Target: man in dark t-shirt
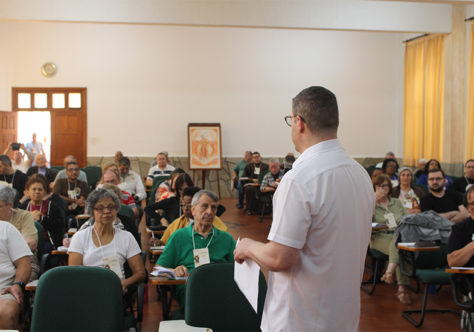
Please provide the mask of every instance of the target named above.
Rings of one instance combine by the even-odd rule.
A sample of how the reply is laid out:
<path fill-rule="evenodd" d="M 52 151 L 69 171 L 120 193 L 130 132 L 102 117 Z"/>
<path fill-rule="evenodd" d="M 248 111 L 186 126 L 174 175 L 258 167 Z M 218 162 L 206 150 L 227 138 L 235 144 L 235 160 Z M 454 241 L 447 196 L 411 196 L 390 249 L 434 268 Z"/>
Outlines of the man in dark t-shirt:
<path fill-rule="evenodd" d="M 467 219 L 454 225 L 450 237 L 448 244 L 448 254 L 447 258 L 449 266 L 463 266 L 474 267 L 474 243 L 473 239 L 474 233 L 474 187 L 470 187 L 467 191 L 464 202 L 470 215 Z"/>
<path fill-rule="evenodd" d="M 84 204 L 89 192 L 88 186 L 85 182 L 78 180 L 79 172 L 79 165 L 75 162 L 69 162 L 66 167 L 66 172 L 67 178 L 57 180 L 53 187 L 53 192 L 61 196 L 67 202 L 68 206 L 68 214 L 77 215 L 83 213 L 84 209 Z"/>
<path fill-rule="evenodd" d="M 465 164 L 465 171 L 464 176 L 457 179 L 453 182 L 453 189 L 460 193 L 464 194 L 466 191 L 468 186 L 470 186 L 474 185 L 474 160 L 470 158 Z"/>
<path fill-rule="evenodd" d="M 0 180 L 8 184 L 13 188 L 17 190 L 20 198 L 23 197 L 24 192 L 26 183 L 28 179 L 28 176 L 22 172 L 13 168 L 11 159 L 6 155 L 0 155 Z"/>
<path fill-rule="evenodd" d="M 421 210 L 424 211 L 432 210 L 436 212 L 441 216 L 455 222 L 460 222 L 468 217 L 468 213 L 466 209 L 462 204 L 462 196 L 458 193 L 454 191 L 445 191 L 445 175 L 443 171 L 439 169 L 433 169 L 428 172 L 428 185 L 430 192 L 422 198 L 420 202 Z"/>

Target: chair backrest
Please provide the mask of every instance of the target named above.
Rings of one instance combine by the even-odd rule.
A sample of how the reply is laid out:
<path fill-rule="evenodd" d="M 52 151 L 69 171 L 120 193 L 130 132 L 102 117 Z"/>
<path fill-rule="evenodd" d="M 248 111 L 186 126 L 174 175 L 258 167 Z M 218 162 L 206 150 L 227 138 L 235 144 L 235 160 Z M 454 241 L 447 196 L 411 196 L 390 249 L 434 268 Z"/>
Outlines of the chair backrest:
<path fill-rule="evenodd" d="M 267 286 L 263 274 L 260 272 L 259 284 L 258 307 L 258 314 L 256 314 L 252 307 L 240 290 L 234 280 L 234 263 L 218 263 L 202 265 L 191 272 L 186 284 L 186 298 L 185 319 L 187 324 L 196 327 L 205 327 L 210 328 L 214 331 L 258 331 L 260 327 Z"/>
<path fill-rule="evenodd" d="M 39 280 L 34 301 L 31 331 L 118 331 L 123 329 L 122 289 L 120 280 L 116 274 L 110 270 L 98 267 L 78 266 L 66 266 L 53 268 L 44 273 Z"/>
<path fill-rule="evenodd" d="M 270 171 L 268 170 L 264 170 L 266 171 L 261 171 L 258 177 L 258 183 L 260 183 L 261 184 L 265 175 Z"/>
<path fill-rule="evenodd" d="M 102 171 L 101 167 L 97 166 L 87 166 L 81 169 L 86 173 L 86 175 L 89 187 L 93 189 L 99 181 L 100 180 L 102 175 Z"/>
<path fill-rule="evenodd" d="M 37 230 L 38 241 L 37 246 L 37 253 L 38 261 L 41 262 L 44 250 L 44 238 L 43 233 L 44 235 L 44 229 L 42 225 L 39 222 L 35 221 L 34 222 L 35 226 Z"/>
<path fill-rule="evenodd" d="M 420 252 L 416 258 L 416 265 L 417 269 L 429 269 L 444 268 L 448 266 L 447 259 L 447 248 L 446 244 L 440 244 L 440 250 L 434 251 Z"/>
<path fill-rule="evenodd" d="M 65 169 L 65 167 L 60 165 L 58 166 L 52 166 L 49 168 L 57 172 L 61 171 L 61 170 Z"/>

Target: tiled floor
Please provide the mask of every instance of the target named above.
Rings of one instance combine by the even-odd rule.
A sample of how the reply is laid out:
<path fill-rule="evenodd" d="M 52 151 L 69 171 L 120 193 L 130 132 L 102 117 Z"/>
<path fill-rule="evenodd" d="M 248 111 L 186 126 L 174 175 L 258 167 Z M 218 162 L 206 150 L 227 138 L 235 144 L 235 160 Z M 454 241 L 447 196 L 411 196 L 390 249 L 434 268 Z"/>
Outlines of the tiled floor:
<path fill-rule="evenodd" d="M 409 293 L 414 303 L 407 307 L 396 300 L 396 287 L 379 283 L 374 294 L 370 296 L 361 290 L 361 315 L 359 331 L 416 331 L 420 330 L 427 331 L 459 331 L 459 319 L 456 315 L 449 313 L 442 314 L 436 313 L 426 313 L 424 325 L 418 330 L 400 315 L 402 311 L 408 308 L 421 308 L 422 290 L 419 294 Z M 223 219 L 229 227 L 229 231 L 235 238 L 242 237 L 249 237 L 261 241 L 265 241 L 271 225 L 271 219 L 266 219 L 259 223 L 257 216 L 249 216 L 235 208 L 236 199 L 223 199 L 222 204 L 226 206 L 227 210 L 223 215 Z M 142 325 L 142 331 L 157 331 L 161 317 L 161 303 L 157 301 L 156 291 L 153 286 L 149 285 L 148 294 L 148 300 L 144 308 L 144 321 Z M 428 303 L 429 308 L 449 307 L 457 310 L 451 295 L 451 287 L 443 287 L 439 293 L 430 296 Z"/>

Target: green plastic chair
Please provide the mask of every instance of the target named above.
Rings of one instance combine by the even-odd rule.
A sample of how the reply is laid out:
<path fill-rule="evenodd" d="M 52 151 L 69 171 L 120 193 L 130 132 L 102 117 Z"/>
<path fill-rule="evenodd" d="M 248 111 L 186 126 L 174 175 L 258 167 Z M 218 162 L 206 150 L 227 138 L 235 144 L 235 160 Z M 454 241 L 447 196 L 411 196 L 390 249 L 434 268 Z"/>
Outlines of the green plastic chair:
<path fill-rule="evenodd" d="M 206 264 L 194 269 L 190 274 L 186 283 L 186 299 L 185 318 L 186 324 L 196 327 L 206 327 L 211 329 L 215 332 L 220 331 L 258 331 L 260 327 L 267 286 L 263 275 L 260 271 L 259 285 L 258 306 L 258 314 L 254 311 L 252 307 L 240 290 L 234 280 L 234 262 L 226 263 Z"/>
<path fill-rule="evenodd" d="M 52 166 L 49 168 L 56 171 L 56 173 L 57 173 L 62 170 L 66 168 L 63 166 Z"/>
<path fill-rule="evenodd" d="M 382 271 L 385 265 L 385 263 L 390 258 L 385 254 L 376 249 L 368 248 L 367 256 L 371 258 L 371 265 L 372 273 L 369 279 L 362 282 L 360 288 L 369 295 L 372 295 L 374 292 L 378 283 L 381 283 L 380 278 L 382 274 Z M 370 285 L 369 287 L 365 285 Z"/>
<path fill-rule="evenodd" d="M 97 166 L 87 166 L 81 169 L 86 173 L 86 175 L 88 184 L 91 189 L 94 189 L 100 180 L 102 176 L 102 171 L 101 167 Z"/>
<path fill-rule="evenodd" d="M 415 253 L 410 251 L 399 250 L 400 256 L 400 264 L 401 272 L 424 283 L 424 295 L 421 309 L 411 310 L 403 310 L 401 315 L 417 328 L 421 327 L 424 321 L 425 313 L 430 312 L 444 313 L 451 312 L 459 315 L 459 313 L 452 309 L 427 309 L 426 306 L 430 287 L 433 287 L 451 284 L 450 274 L 445 272 L 445 270 L 448 266 L 447 261 L 447 249 L 445 244 L 440 244 L 440 250 L 436 251 L 419 252 Z M 411 316 L 414 314 L 420 314 L 418 321 Z"/>
<path fill-rule="evenodd" d="M 123 325 L 122 290 L 120 279 L 114 272 L 104 268 L 84 266 L 66 266 L 52 269 L 44 273 L 39 280 L 34 301 L 31 331 L 115 331 L 124 330 Z"/>

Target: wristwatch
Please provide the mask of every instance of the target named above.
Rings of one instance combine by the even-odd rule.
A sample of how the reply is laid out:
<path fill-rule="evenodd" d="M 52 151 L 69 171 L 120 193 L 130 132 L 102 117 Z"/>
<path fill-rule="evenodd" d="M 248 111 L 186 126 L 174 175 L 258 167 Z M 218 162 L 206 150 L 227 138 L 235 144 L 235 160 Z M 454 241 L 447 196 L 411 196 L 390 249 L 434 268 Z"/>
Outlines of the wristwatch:
<path fill-rule="evenodd" d="M 25 283 L 21 281 L 15 281 L 17 282 L 13 282 L 12 286 L 15 285 L 19 285 L 24 292 L 25 288 Z"/>

